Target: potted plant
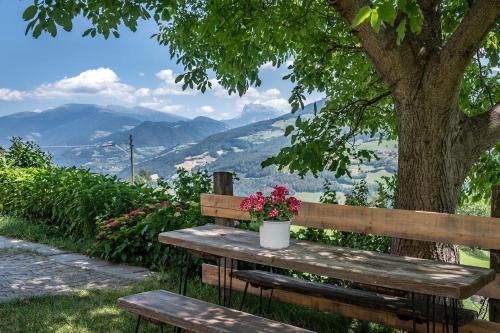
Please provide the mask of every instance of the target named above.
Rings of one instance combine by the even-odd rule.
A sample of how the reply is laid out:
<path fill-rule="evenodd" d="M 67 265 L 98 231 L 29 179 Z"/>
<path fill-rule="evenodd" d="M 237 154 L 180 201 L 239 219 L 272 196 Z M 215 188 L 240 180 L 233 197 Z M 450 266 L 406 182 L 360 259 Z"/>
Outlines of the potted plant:
<path fill-rule="evenodd" d="M 252 222 L 259 224 L 260 245 L 265 248 L 272 249 L 281 249 L 289 246 L 290 236 L 290 220 L 293 216 L 297 216 L 301 202 L 292 196 L 288 197 L 289 191 L 285 186 L 276 185 L 270 195 L 264 196 L 262 192 L 258 192 L 254 195 L 251 195 L 242 201 L 240 205 L 241 210 L 249 212 Z"/>

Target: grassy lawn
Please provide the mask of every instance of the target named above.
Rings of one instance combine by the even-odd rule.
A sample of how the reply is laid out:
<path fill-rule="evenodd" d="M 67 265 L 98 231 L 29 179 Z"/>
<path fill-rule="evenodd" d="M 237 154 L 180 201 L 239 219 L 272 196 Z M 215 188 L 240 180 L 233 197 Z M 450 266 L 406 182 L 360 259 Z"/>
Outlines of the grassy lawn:
<path fill-rule="evenodd" d="M 138 284 L 133 287 L 117 290 L 95 291 L 80 291 L 67 295 L 38 297 L 24 300 L 14 301 L 0 305 L 0 332 L 5 333 L 23 332 L 56 333 L 87 332 L 132 332 L 137 317 L 119 309 L 115 305 L 118 298 L 122 296 L 148 290 L 161 289 L 176 291 L 177 287 L 177 278 L 174 273 L 170 278 L 166 278 L 162 281 Z M 360 322 L 330 314 L 322 313 L 297 306 L 274 302 L 272 306 L 272 314 L 268 317 L 277 320 L 308 328 L 318 332 L 353 332 L 392 332 L 391 330 L 377 325 Z M 187 295 L 214 303 L 217 303 L 217 288 L 200 283 L 199 278 L 195 278 L 190 281 Z M 258 298 L 249 295 L 245 311 L 258 313 Z M 158 327 L 150 324 L 142 326 L 141 332 L 159 332 Z M 234 292 L 233 304 L 239 304 L 240 294 Z"/>

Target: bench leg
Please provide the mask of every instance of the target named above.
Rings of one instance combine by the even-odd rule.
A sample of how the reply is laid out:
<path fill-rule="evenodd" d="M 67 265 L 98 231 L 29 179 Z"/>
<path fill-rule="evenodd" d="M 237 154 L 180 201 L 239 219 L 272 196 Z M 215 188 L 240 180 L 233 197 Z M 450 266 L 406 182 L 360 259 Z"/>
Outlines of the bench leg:
<path fill-rule="evenodd" d="M 180 269 L 179 290 L 179 294 L 185 296 L 187 292 L 187 285 L 188 275 L 190 267 L 191 261 L 191 257 L 190 255 L 187 251 L 182 260 L 182 261 Z M 174 327 L 174 333 L 181 333 L 182 329 L 178 327 Z M 163 327 L 161 327 L 162 332 L 163 331 Z"/>
<path fill-rule="evenodd" d="M 137 321 L 135 329 L 135 333 L 138 333 L 141 321 L 141 317 L 139 314 Z"/>
<path fill-rule="evenodd" d="M 246 295 L 248 290 L 249 282 L 246 282 L 242 298 L 239 310 L 242 311 Z"/>
<path fill-rule="evenodd" d="M 271 303 L 273 295 L 273 293 L 274 289 L 271 289 L 270 294 L 268 301 L 266 312 L 267 313 L 269 314 L 270 313 Z"/>

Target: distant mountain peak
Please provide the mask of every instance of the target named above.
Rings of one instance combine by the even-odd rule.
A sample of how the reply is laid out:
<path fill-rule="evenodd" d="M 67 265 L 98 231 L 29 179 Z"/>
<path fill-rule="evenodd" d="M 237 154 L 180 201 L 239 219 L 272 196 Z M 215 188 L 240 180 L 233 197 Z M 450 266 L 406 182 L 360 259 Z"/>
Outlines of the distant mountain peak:
<path fill-rule="evenodd" d="M 283 114 L 277 109 L 272 107 L 257 103 L 249 103 L 251 104 L 246 104 L 243 108 L 241 115 L 249 113 L 270 113 Z"/>
<path fill-rule="evenodd" d="M 233 128 L 247 125 L 253 123 L 265 120 L 269 120 L 283 115 L 284 113 L 272 107 L 256 103 L 251 103 L 244 106 L 242 111 L 240 115 L 234 118 L 225 121 L 226 124 Z"/>

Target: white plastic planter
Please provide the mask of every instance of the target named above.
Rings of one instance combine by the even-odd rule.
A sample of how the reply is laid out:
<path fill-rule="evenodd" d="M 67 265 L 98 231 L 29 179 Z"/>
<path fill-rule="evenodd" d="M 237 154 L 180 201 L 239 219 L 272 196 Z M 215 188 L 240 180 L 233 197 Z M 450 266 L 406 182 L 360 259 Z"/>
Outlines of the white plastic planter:
<path fill-rule="evenodd" d="M 259 230 L 260 240 L 260 246 L 264 248 L 271 249 L 280 249 L 287 248 L 290 243 L 290 221 L 264 221 Z"/>

